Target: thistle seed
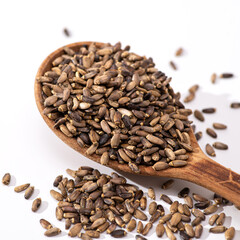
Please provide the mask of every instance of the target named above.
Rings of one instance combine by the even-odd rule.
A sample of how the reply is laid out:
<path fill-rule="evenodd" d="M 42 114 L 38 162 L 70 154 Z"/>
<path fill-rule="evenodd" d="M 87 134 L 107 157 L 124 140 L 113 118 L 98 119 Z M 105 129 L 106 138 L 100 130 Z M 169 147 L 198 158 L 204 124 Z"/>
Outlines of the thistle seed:
<path fill-rule="evenodd" d="M 199 110 L 195 110 L 194 113 L 195 118 L 199 119 L 198 120 L 203 122 L 205 119 L 203 115 Z"/>
<path fill-rule="evenodd" d="M 214 142 L 213 145 L 214 148 L 221 150 L 227 150 L 228 149 L 228 145 L 225 144 L 221 142 Z"/>
<path fill-rule="evenodd" d="M 213 123 L 213 126 L 214 128 L 220 130 L 225 129 L 228 127 L 224 124 L 220 123 Z"/>
<path fill-rule="evenodd" d="M 48 230 L 48 229 L 52 228 L 52 224 L 46 220 L 44 219 L 40 219 L 40 223 L 43 228 Z"/>
<path fill-rule="evenodd" d="M 206 144 L 206 145 L 205 149 L 208 155 L 214 157 L 212 156 L 216 156 L 216 154 L 213 148 L 210 144 Z"/>
<path fill-rule="evenodd" d="M 27 189 L 30 185 L 28 182 L 27 184 L 19 185 L 21 186 L 16 186 L 14 189 L 14 191 L 18 193 L 23 191 Z"/>
<path fill-rule="evenodd" d="M 25 199 L 29 199 L 32 195 L 34 191 L 34 186 L 31 186 L 30 188 L 29 186 L 25 192 L 24 197 Z"/>
<path fill-rule="evenodd" d="M 9 185 L 11 178 L 11 177 L 10 173 L 6 173 L 6 175 L 5 173 L 2 179 L 2 183 L 5 185 Z"/>
<path fill-rule="evenodd" d="M 217 134 L 216 133 L 213 129 L 209 128 L 207 128 L 206 131 L 208 135 L 214 138 L 217 138 Z"/>
<path fill-rule="evenodd" d="M 232 240 L 234 238 L 235 232 L 235 228 L 233 227 L 228 228 L 225 232 L 225 239 L 228 240 Z"/>
<path fill-rule="evenodd" d="M 226 231 L 228 229 L 224 226 L 215 226 L 217 227 L 213 227 L 209 229 L 209 232 L 214 233 L 222 233 Z"/>
<path fill-rule="evenodd" d="M 41 204 L 41 198 L 38 198 L 34 200 L 32 204 L 32 211 L 35 212 L 38 210 Z"/>
<path fill-rule="evenodd" d="M 58 228 L 54 227 L 55 228 L 51 228 L 46 231 L 45 231 L 44 235 L 48 237 L 51 237 L 59 235 L 61 232 L 62 231 Z"/>

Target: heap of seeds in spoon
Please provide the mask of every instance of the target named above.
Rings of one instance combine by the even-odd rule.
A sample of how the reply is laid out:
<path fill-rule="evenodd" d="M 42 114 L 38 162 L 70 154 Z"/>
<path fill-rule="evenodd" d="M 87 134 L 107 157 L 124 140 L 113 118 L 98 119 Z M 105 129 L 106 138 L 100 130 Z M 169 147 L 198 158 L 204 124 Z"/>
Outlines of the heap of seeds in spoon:
<path fill-rule="evenodd" d="M 81 147 L 87 147 L 86 155 L 96 154 L 101 156 L 101 163 L 107 165 L 110 159 L 123 163 L 127 163 L 133 172 L 139 172 L 138 165 L 147 165 L 158 171 L 171 167 L 181 167 L 186 165 L 188 157 L 186 153 L 192 151 L 190 139 L 188 132 L 191 128 L 188 116 L 193 112 L 189 109 L 185 109 L 180 100 L 180 93 L 175 93 L 169 83 L 172 80 L 156 68 L 152 58 L 143 57 L 129 51 L 130 47 L 121 48 L 121 44 L 117 43 L 113 46 L 105 44 L 100 47 L 93 43 L 88 46 L 84 45 L 75 51 L 67 47 L 64 48 L 64 53 L 53 61 L 51 69 L 36 79 L 41 83 L 44 109 L 44 113 L 47 117 L 55 122 L 55 128 L 59 128 L 61 132 L 70 138 L 75 138 Z"/>

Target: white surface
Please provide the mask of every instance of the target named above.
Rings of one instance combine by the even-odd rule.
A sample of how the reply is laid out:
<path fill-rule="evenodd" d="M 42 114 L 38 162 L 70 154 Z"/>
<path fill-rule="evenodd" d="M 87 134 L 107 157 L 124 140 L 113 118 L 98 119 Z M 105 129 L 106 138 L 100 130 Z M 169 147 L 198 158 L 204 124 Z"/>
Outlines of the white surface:
<path fill-rule="evenodd" d="M 176 91 L 181 91 L 184 95 L 190 86 L 197 83 L 201 86 L 195 101 L 186 107 L 199 108 L 217 106 L 217 114 L 206 116 L 206 120 L 203 124 L 196 120 L 197 130 L 204 131 L 204 136 L 200 143 L 203 148 L 207 142 L 213 143 L 212 139 L 205 134 L 205 128 L 215 121 L 226 123 L 229 129 L 223 131 L 218 131 L 218 140 L 229 144 L 229 151 L 217 151 L 216 161 L 240 173 L 239 150 L 239 128 L 240 110 L 229 109 L 230 102 L 234 100 L 240 101 L 240 81 L 239 77 L 240 47 L 240 28 L 239 1 L 132 1 L 63 1 L 57 0 L 45 1 L 13 1 L 2 1 L 0 11 L 1 41 L 1 87 L 0 102 L 1 116 L 0 120 L 1 130 L 0 177 L 7 171 L 14 175 L 9 188 L 0 184 L 0 205 L 1 213 L 0 224 L 1 228 L 0 239 L 8 240 L 21 239 L 30 240 L 46 239 L 43 235 L 44 230 L 39 223 L 39 218 L 45 218 L 64 230 L 59 239 L 68 239 L 63 222 L 58 222 L 55 218 L 55 211 L 56 203 L 49 194 L 54 178 L 59 174 L 65 174 L 65 168 L 77 169 L 81 165 L 90 165 L 108 174 L 112 170 L 99 165 L 85 158 L 71 149 L 53 134 L 42 119 L 35 104 L 33 86 L 35 75 L 40 64 L 49 53 L 65 44 L 73 42 L 90 40 L 114 43 L 120 41 L 125 45 L 130 44 L 134 52 L 144 55 L 153 57 L 157 67 L 168 75 L 173 77 L 172 85 Z M 139 184 L 144 191 L 151 185 L 157 189 L 157 200 L 162 192 L 159 187 L 164 179 L 127 175 L 131 181 Z M 233 207 L 223 207 L 227 216 L 226 227 L 234 226 L 237 231 L 235 239 L 240 239 L 240 212 Z M 175 200 L 176 193 L 185 186 L 190 186 L 193 192 L 199 192 L 208 197 L 212 196 L 212 193 L 198 186 L 182 181 L 176 181 L 173 189 L 166 192 Z M 13 190 L 13 186 L 29 182 L 36 188 L 33 198 L 25 200 L 22 194 L 16 194 Z M 213 72 L 219 73 L 226 72 L 232 72 L 237 76 L 229 80 L 218 80 L 214 86 L 210 82 L 210 77 Z M 36 197 L 42 197 L 43 205 L 38 213 L 31 213 L 31 202 Z M 225 238 L 223 234 L 218 235 L 208 234 L 207 225 L 205 229 L 202 239 L 220 240 Z M 175 50 L 181 46 L 186 50 L 185 56 L 178 58 L 174 57 Z M 66 38 L 61 31 L 66 27 L 72 32 L 72 38 Z M 170 59 L 177 63 L 179 70 L 175 72 L 169 66 Z M 152 239 L 156 239 L 153 228 L 147 237 Z M 134 239 L 131 232 L 126 239 Z M 111 239 L 105 234 L 101 239 Z"/>

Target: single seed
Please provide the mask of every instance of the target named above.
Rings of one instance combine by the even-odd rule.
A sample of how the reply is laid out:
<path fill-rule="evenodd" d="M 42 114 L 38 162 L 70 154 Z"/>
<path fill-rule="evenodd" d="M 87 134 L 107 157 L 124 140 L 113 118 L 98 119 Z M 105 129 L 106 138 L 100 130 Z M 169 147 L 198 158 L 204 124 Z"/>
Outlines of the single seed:
<path fill-rule="evenodd" d="M 191 87 L 190 87 L 188 91 L 191 93 L 195 93 L 199 88 L 199 86 L 200 85 L 196 84 L 194 85 Z"/>
<path fill-rule="evenodd" d="M 212 215 L 209 219 L 209 223 L 208 221 L 209 225 L 213 226 L 214 225 L 216 221 L 219 216 L 218 214 L 216 214 Z"/>
<path fill-rule="evenodd" d="M 193 193 L 192 195 L 194 200 L 197 201 L 201 202 L 205 202 L 209 200 L 199 194 Z"/>
<path fill-rule="evenodd" d="M 27 184 L 19 185 L 21 186 L 16 186 L 14 189 L 14 191 L 18 193 L 23 191 L 27 189 L 30 185 L 28 182 Z"/>
<path fill-rule="evenodd" d="M 63 31 L 65 35 L 65 36 L 69 37 L 70 35 L 70 33 L 68 29 L 66 28 L 64 28 Z"/>
<path fill-rule="evenodd" d="M 169 62 L 169 63 L 171 67 L 175 70 L 177 70 L 177 68 L 176 64 L 172 61 Z"/>
<path fill-rule="evenodd" d="M 154 189 L 151 187 L 149 188 L 148 189 L 148 197 L 154 200 L 155 200 L 156 197 L 154 196 L 156 196 L 155 193 Z"/>
<path fill-rule="evenodd" d="M 203 111 L 201 112 L 206 113 L 210 113 L 208 114 L 215 113 L 216 112 L 216 108 L 205 108 L 201 110 Z"/>
<path fill-rule="evenodd" d="M 145 226 L 142 231 L 142 235 L 144 235 L 144 236 L 148 234 L 153 225 L 151 222 L 148 222 Z"/>
<path fill-rule="evenodd" d="M 137 233 L 140 233 L 141 235 L 143 228 L 143 223 L 140 221 L 138 221 L 137 229 Z"/>
<path fill-rule="evenodd" d="M 179 199 L 180 198 L 184 198 L 184 197 L 188 196 L 188 195 L 190 191 L 190 189 L 186 187 L 187 188 L 183 188 L 178 194 Z"/>
<path fill-rule="evenodd" d="M 193 208 L 193 201 L 191 197 L 190 196 L 186 196 L 185 198 L 184 196 L 184 200 L 185 202 L 189 208 Z"/>
<path fill-rule="evenodd" d="M 46 229 L 47 229 L 47 230 L 52 228 L 52 224 L 46 220 L 44 219 L 40 219 L 40 223 L 43 228 Z"/>
<path fill-rule="evenodd" d="M 195 233 L 192 226 L 190 224 L 186 223 L 185 226 L 185 230 L 188 236 L 192 238 L 195 236 Z"/>
<path fill-rule="evenodd" d="M 92 230 L 88 230 L 84 232 L 86 233 L 84 234 L 86 234 L 90 237 L 95 238 L 99 238 L 100 237 L 100 233 L 97 231 Z"/>
<path fill-rule="evenodd" d="M 202 220 L 200 217 L 196 217 L 192 222 L 191 225 L 194 227 L 200 224 Z"/>
<path fill-rule="evenodd" d="M 213 129 L 209 128 L 207 128 L 206 131 L 208 135 L 214 138 L 217 138 L 217 134 L 216 133 Z"/>
<path fill-rule="evenodd" d="M 217 227 L 213 227 L 209 229 L 209 232 L 214 233 L 221 233 L 225 232 L 227 228 L 224 226 L 215 226 Z"/>
<path fill-rule="evenodd" d="M 171 199 L 166 195 L 165 194 L 161 194 L 160 197 L 160 199 L 171 205 L 173 203 Z"/>
<path fill-rule="evenodd" d="M 177 225 L 181 220 L 181 214 L 177 212 L 175 213 L 174 213 L 170 221 L 171 226 L 176 227 L 174 226 L 178 226 Z"/>
<path fill-rule="evenodd" d="M 187 103 L 192 101 L 192 99 L 193 101 L 195 97 L 195 93 L 189 93 L 189 95 L 187 95 L 184 99 L 184 103 Z"/>
<path fill-rule="evenodd" d="M 171 161 L 169 164 L 169 166 L 176 167 L 182 167 L 187 165 L 188 164 L 187 161 L 181 160 L 173 160 L 175 161 Z"/>
<path fill-rule="evenodd" d="M 169 164 L 164 162 L 159 162 L 155 163 L 152 167 L 155 171 L 159 171 L 164 170 L 168 168 L 169 168 Z"/>
<path fill-rule="evenodd" d="M 205 149 L 208 155 L 211 156 L 216 156 L 216 154 L 213 148 L 210 144 L 206 144 L 206 145 Z"/>
<path fill-rule="evenodd" d="M 140 235 L 136 235 L 135 238 L 137 240 L 148 240 L 146 238 Z"/>
<path fill-rule="evenodd" d="M 69 230 L 68 235 L 68 236 L 72 237 L 76 237 L 80 232 L 82 228 L 82 224 L 81 223 L 77 223 Z"/>
<path fill-rule="evenodd" d="M 203 122 L 205 119 L 203 115 L 199 110 L 195 110 L 194 113 L 195 118 L 199 119 L 198 120 Z"/>
<path fill-rule="evenodd" d="M 6 175 L 5 173 L 2 179 L 2 183 L 5 185 L 9 185 L 11 178 L 11 177 L 10 173 L 6 173 Z"/>
<path fill-rule="evenodd" d="M 221 75 L 220 73 L 220 78 L 232 78 L 234 75 L 231 73 L 222 73 Z"/>
<path fill-rule="evenodd" d="M 128 224 L 126 230 L 127 228 L 127 231 L 131 232 L 135 229 L 137 224 L 135 219 L 131 219 L 129 223 Z"/>
<path fill-rule="evenodd" d="M 180 49 L 177 49 L 176 53 L 175 51 L 175 56 L 182 56 L 183 52 L 183 48 L 178 48 Z"/>
<path fill-rule="evenodd" d="M 50 193 L 52 197 L 58 201 L 62 201 L 63 199 L 63 198 L 62 194 L 54 190 L 50 190 Z"/>
<path fill-rule="evenodd" d="M 149 204 L 149 208 L 148 211 L 149 209 L 149 214 L 152 215 L 157 211 L 157 203 L 154 201 Z"/>
<path fill-rule="evenodd" d="M 213 126 L 214 128 L 220 130 L 225 129 L 228 127 L 224 124 L 220 123 L 213 123 Z"/>
<path fill-rule="evenodd" d="M 176 238 L 173 233 L 170 229 L 169 227 L 165 226 L 165 229 L 167 237 L 171 240 L 176 240 Z"/>
<path fill-rule="evenodd" d="M 161 188 L 165 190 L 171 188 L 174 183 L 174 180 L 172 179 L 170 179 L 168 180 L 162 184 Z"/>
<path fill-rule="evenodd" d="M 230 107 L 234 109 L 236 109 L 240 108 L 240 102 L 234 102 L 232 103 L 231 103 Z"/>
<path fill-rule="evenodd" d="M 211 81 L 214 85 L 215 84 L 217 77 L 216 73 L 213 73 L 211 76 Z"/>
<path fill-rule="evenodd" d="M 117 238 L 121 238 L 125 236 L 126 236 L 127 232 L 121 229 L 117 230 L 114 230 L 111 234 L 112 237 Z"/>
<path fill-rule="evenodd" d="M 155 232 L 156 230 L 156 234 L 160 239 L 162 237 L 165 231 L 165 229 L 162 223 L 159 223 L 156 227 Z"/>
<path fill-rule="evenodd" d="M 38 198 L 34 200 L 32 204 L 32 211 L 35 212 L 38 210 L 41 204 L 41 198 Z"/>
<path fill-rule="evenodd" d="M 29 186 L 25 192 L 24 197 L 25 199 L 29 199 L 32 195 L 34 191 L 34 186 L 31 186 L 30 188 Z"/>
<path fill-rule="evenodd" d="M 143 196 L 140 200 L 140 206 L 141 210 L 145 210 L 147 205 L 147 200 L 145 196 Z"/>
<path fill-rule="evenodd" d="M 202 132 L 200 131 L 196 133 L 195 132 L 195 136 L 198 142 L 202 137 Z"/>
<path fill-rule="evenodd" d="M 51 228 L 47 230 L 44 234 L 45 236 L 50 237 L 56 236 L 60 234 L 61 232 L 62 231 L 58 228 L 54 227 L 55 228 Z"/>
<path fill-rule="evenodd" d="M 54 187 L 58 187 L 59 183 L 62 181 L 62 177 L 64 176 L 60 175 L 56 177 L 53 184 Z"/>
<path fill-rule="evenodd" d="M 140 220 L 145 221 L 147 220 L 147 217 L 145 213 L 138 209 L 136 209 L 134 213 L 134 217 Z"/>
<path fill-rule="evenodd" d="M 223 224 L 225 220 L 225 213 L 220 213 L 218 219 L 217 217 L 216 223 L 218 226 L 223 225 Z"/>
<path fill-rule="evenodd" d="M 204 214 L 207 215 L 214 213 L 218 210 L 218 209 L 217 205 L 212 205 L 204 209 Z"/>
<path fill-rule="evenodd" d="M 178 211 L 178 207 L 179 203 L 178 201 L 174 201 L 171 205 L 170 207 L 170 211 L 172 214 L 177 212 Z"/>
<path fill-rule="evenodd" d="M 225 232 L 225 239 L 228 240 L 232 240 L 234 238 L 235 232 L 235 228 L 233 227 L 228 228 Z"/>
<path fill-rule="evenodd" d="M 210 201 L 205 201 L 207 202 L 198 202 L 194 204 L 195 207 L 200 209 L 204 209 L 208 207 L 210 205 Z"/>
<path fill-rule="evenodd" d="M 192 209 L 192 214 L 196 217 L 198 217 L 202 219 L 203 220 L 205 220 L 205 216 L 203 212 L 198 209 Z"/>
<path fill-rule="evenodd" d="M 202 234 L 203 230 L 203 226 L 200 224 L 196 226 L 195 229 L 195 238 L 200 238 Z"/>
<path fill-rule="evenodd" d="M 228 149 L 228 145 L 225 144 L 221 142 L 214 142 L 213 145 L 214 148 L 221 150 L 227 150 Z"/>
<path fill-rule="evenodd" d="M 170 214 L 164 215 L 159 221 L 159 223 L 163 223 L 163 224 L 167 222 L 167 221 L 171 219 L 172 215 L 171 212 Z"/>

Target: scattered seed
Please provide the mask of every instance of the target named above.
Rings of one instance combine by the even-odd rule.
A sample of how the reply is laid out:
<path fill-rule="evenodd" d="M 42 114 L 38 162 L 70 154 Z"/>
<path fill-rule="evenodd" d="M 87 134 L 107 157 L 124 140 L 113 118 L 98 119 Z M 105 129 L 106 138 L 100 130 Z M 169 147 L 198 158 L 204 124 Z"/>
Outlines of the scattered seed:
<path fill-rule="evenodd" d="M 214 138 L 217 138 L 217 134 L 216 133 L 213 129 L 209 128 L 207 128 L 206 131 L 208 135 Z"/>
<path fill-rule="evenodd" d="M 143 223 L 140 221 L 138 221 L 137 229 L 137 233 L 140 233 L 141 234 L 143 230 Z"/>
<path fill-rule="evenodd" d="M 201 112 L 210 114 L 212 113 L 215 113 L 216 112 L 216 108 L 205 108 L 201 110 L 203 111 Z"/>
<path fill-rule="evenodd" d="M 156 230 L 154 231 L 156 231 L 156 235 L 160 238 L 162 237 L 165 231 L 165 229 L 162 223 L 160 223 L 156 226 Z"/>
<path fill-rule="evenodd" d="M 30 185 L 28 182 L 27 184 L 19 185 L 21 186 L 16 186 L 14 189 L 14 191 L 18 193 L 23 191 L 27 189 Z"/>
<path fill-rule="evenodd" d="M 205 149 L 208 155 L 211 156 L 216 156 L 216 154 L 213 148 L 210 144 L 206 144 L 206 145 Z"/>
<path fill-rule="evenodd" d="M 218 209 L 217 205 L 212 205 L 204 209 L 204 214 L 207 215 L 214 213 L 218 210 Z"/>
<path fill-rule="evenodd" d="M 197 201 L 201 202 L 205 202 L 209 200 L 208 199 L 204 197 L 199 194 L 193 193 L 192 195 L 194 200 Z"/>
<path fill-rule="evenodd" d="M 50 190 L 50 193 L 52 197 L 58 201 L 62 201 L 63 199 L 62 193 L 61 195 L 59 192 L 58 192 L 54 190 Z"/>
<path fill-rule="evenodd" d="M 32 195 L 34 191 L 34 186 L 31 186 L 30 188 L 29 186 L 25 192 L 24 197 L 25 199 L 29 199 Z"/>
<path fill-rule="evenodd" d="M 202 234 L 203 230 L 203 226 L 200 224 L 196 226 L 195 231 L 195 238 L 200 238 Z"/>
<path fill-rule="evenodd" d="M 205 119 L 203 115 L 199 110 L 195 110 L 194 113 L 194 115 L 198 120 L 203 122 Z"/>
<path fill-rule="evenodd" d="M 220 78 L 232 78 L 234 75 L 231 73 L 222 73 L 221 75 L 220 73 Z"/>
<path fill-rule="evenodd" d="M 213 73 L 211 76 L 211 81 L 214 85 L 215 84 L 217 77 L 216 73 Z"/>
<path fill-rule="evenodd" d="M 172 179 L 170 179 L 168 180 L 162 184 L 161 188 L 165 190 L 171 188 L 174 183 L 174 180 Z"/>
<path fill-rule="evenodd" d="M 240 102 L 234 102 L 232 103 L 231 103 L 230 107 L 234 109 L 236 109 L 240 108 Z"/>
<path fill-rule="evenodd" d="M 223 224 L 225 220 L 225 213 L 220 213 L 218 219 L 217 217 L 216 223 L 218 226 L 223 225 Z"/>
<path fill-rule="evenodd" d="M 195 132 L 195 136 L 198 142 L 202 137 L 202 132 L 200 131 L 196 133 Z"/>
<path fill-rule="evenodd" d="M 52 228 L 52 224 L 46 220 L 44 219 L 40 219 L 40 223 L 43 228 L 46 229 L 47 229 L 47 230 Z"/>
<path fill-rule="evenodd" d="M 11 177 L 10 173 L 6 173 L 6 175 L 5 173 L 2 179 L 2 183 L 5 185 L 9 185 L 11 178 Z"/>
<path fill-rule="evenodd" d="M 213 226 L 214 225 L 216 221 L 219 216 L 218 214 L 216 214 L 212 215 L 209 219 L 209 225 Z"/>
<path fill-rule="evenodd" d="M 160 197 L 160 199 L 171 205 L 173 203 L 171 199 L 166 195 L 165 194 L 161 194 Z"/>
<path fill-rule="evenodd" d="M 37 198 L 33 201 L 32 206 L 32 211 L 35 212 L 38 210 L 41 204 L 41 198 Z"/>
<path fill-rule="evenodd" d="M 45 231 L 44 235 L 48 237 L 51 237 L 59 235 L 61 232 L 62 231 L 58 228 L 54 227 L 55 228 L 51 228 L 46 231 Z"/>
<path fill-rule="evenodd" d="M 114 230 L 111 234 L 112 237 L 117 238 L 121 238 L 125 236 L 126 236 L 127 232 L 121 229 L 117 230 Z"/>
<path fill-rule="evenodd" d="M 175 56 L 182 56 L 183 52 L 183 48 L 179 48 L 179 50 L 178 48 L 175 54 Z"/>
<path fill-rule="evenodd" d="M 172 61 L 169 62 L 169 63 L 171 67 L 175 70 L 177 70 L 177 68 L 176 64 Z"/>
<path fill-rule="evenodd" d="M 221 150 L 227 150 L 228 149 L 228 145 L 225 144 L 221 142 L 214 142 L 213 145 L 214 148 Z"/>
<path fill-rule="evenodd" d="M 188 196 L 188 195 L 190 191 L 190 189 L 186 187 L 184 188 L 178 193 L 178 197 L 180 198 L 184 198 L 184 197 Z"/>
<path fill-rule="evenodd" d="M 149 187 L 148 190 L 148 197 L 154 200 L 156 199 L 156 197 L 154 189 L 151 187 Z"/>
<path fill-rule="evenodd" d="M 69 230 L 68 235 L 68 236 L 72 237 L 76 237 L 80 232 L 82 228 L 82 224 L 81 223 L 77 223 Z"/>
<path fill-rule="evenodd" d="M 225 239 L 228 240 L 232 240 L 234 238 L 235 232 L 235 228 L 233 227 L 228 228 L 225 232 Z"/>
<path fill-rule="evenodd" d="M 213 123 L 213 126 L 214 128 L 220 130 L 225 129 L 228 127 L 224 124 L 220 123 Z"/>
<path fill-rule="evenodd" d="M 221 233 L 225 232 L 227 228 L 224 226 L 215 226 L 217 227 L 213 227 L 209 229 L 209 232 L 216 233 Z"/>
<path fill-rule="evenodd" d="M 70 37 L 70 33 L 68 29 L 66 28 L 64 28 L 63 31 L 65 35 L 65 36 Z"/>

